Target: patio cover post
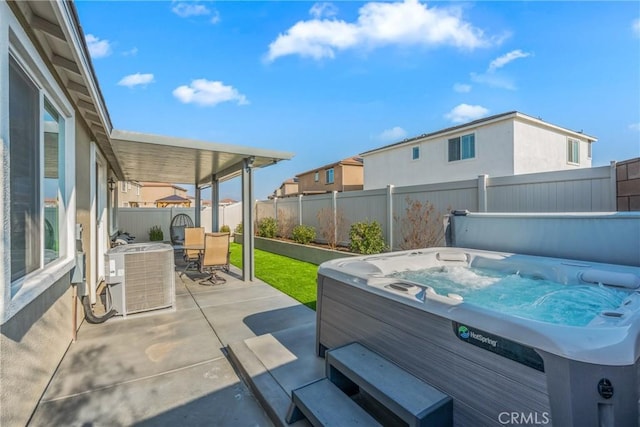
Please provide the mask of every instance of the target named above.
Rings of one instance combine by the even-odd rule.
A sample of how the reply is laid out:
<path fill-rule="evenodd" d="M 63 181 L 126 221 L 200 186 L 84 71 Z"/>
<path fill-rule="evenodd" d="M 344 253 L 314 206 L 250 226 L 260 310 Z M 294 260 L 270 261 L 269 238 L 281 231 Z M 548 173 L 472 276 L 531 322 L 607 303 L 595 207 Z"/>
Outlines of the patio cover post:
<path fill-rule="evenodd" d="M 251 157 L 244 159 L 242 171 L 242 207 L 243 229 L 243 242 L 242 251 L 243 269 L 242 276 L 244 281 L 254 281 L 255 277 L 254 258 L 254 237 L 253 214 L 253 181 L 252 177 L 253 173 L 252 167 L 254 159 Z"/>
<path fill-rule="evenodd" d="M 197 185 L 196 184 L 195 191 L 195 210 L 194 217 L 195 227 L 200 227 L 201 225 L 201 188 Z"/>
<path fill-rule="evenodd" d="M 220 206 L 219 195 L 219 181 L 215 175 L 212 179 L 211 184 L 212 223 L 212 232 L 216 232 L 220 230 L 219 211 Z"/>

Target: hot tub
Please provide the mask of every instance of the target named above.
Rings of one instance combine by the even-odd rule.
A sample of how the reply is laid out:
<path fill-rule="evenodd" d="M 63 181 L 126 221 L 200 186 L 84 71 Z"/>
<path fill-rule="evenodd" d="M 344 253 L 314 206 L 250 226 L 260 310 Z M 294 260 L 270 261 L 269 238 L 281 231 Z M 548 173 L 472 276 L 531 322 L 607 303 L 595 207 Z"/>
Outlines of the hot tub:
<path fill-rule="evenodd" d="M 323 262 L 318 271 L 317 350 L 321 357 L 327 349 L 357 341 L 386 357 L 454 398 L 454 424 L 460 426 L 499 425 L 616 426 L 638 425 L 640 329 L 640 267 L 628 266 L 458 248 L 432 248 Z"/>

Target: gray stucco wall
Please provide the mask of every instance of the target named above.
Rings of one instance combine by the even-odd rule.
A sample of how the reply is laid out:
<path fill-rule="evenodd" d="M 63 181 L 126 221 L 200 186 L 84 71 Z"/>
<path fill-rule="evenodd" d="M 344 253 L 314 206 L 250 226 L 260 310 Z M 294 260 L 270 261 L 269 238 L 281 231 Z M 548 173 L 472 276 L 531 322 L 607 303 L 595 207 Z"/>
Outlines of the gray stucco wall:
<path fill-rule="evenodd" d="M 0 346 L 2 353 L 0 360 L 0 426 L 25 426 L 69 345 L 72 336 L 71 309 L 72 301 L 69 274 L 67 274 L 0 327 Z"/>

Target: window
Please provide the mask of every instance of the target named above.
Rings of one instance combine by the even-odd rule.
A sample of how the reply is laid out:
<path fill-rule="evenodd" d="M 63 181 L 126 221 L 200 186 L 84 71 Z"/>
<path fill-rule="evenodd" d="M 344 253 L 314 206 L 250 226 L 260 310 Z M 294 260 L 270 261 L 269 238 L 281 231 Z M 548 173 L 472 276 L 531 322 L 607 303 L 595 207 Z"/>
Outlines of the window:
<path fill-rule="evenodd" d="M 334 182 L 334 169 L 332 168 L 330 169 L 328 169 L 324 172 L 326 172 L 326 184 L 333 184 Z"/>
<path fill-rule="evenodd" d="M 314 175 L 314 181 L 317 182 L 319 181 L 319 173 L 317 170 Z"/>
<path fill-rule="evenodd" d="M 412 148 L 412 160 L 418 160 L 420 157 L 420 148 L 419 146 L 415 146 L 413 147 Z"/>
<path fill-rule="evenodd" d="M 454 161 L 468 159 L 475 157 L 475 134 L 469 134 L 459 137 L 453 138 L 448 140 L 448 158 L 449 162 Z"/>
<path fill-rule="evenodd" d="M 587 142 L 587 157 L 591 159 L 592 157 L 592 142 Z"/>
<path fill-rule="evenodd" d="M 65 214 L 62 195 L 64 188 L 65 121 L 47 98 L 42 96 L 38 88 L 14 58 L 9 55 L 9 105 L 10 129 L 9 133 L 10 153 L 10 194 L 11 282 L 19 279 L 59 258 L 62 252 L 60 232 Z"/>
<path fill-rule="evenodd" d="M 127 186 L 127 182 L 125 181 L 121 181 L 120 184 L 121 188 L 121 192 L 126 193 L 128 189 Z"/>
<path fill-rule="evenodd" d="M 567 162 L 570 163 L 575 164 L 579 164 L 580 157 L 579 156 L 579 141 L 574 139 L 568 139 L 567 150 Z"/>
<path fill-rule="evenodd" d="M 12 281 L 22 277 L 40 267 L 41 258 L 40 247 L 40 205 L 39 201 L 40 187 L 40 145 L 39 90 L 11 56 L 10 57 L 9 66 L 10 168 L 11 276 Z"/>

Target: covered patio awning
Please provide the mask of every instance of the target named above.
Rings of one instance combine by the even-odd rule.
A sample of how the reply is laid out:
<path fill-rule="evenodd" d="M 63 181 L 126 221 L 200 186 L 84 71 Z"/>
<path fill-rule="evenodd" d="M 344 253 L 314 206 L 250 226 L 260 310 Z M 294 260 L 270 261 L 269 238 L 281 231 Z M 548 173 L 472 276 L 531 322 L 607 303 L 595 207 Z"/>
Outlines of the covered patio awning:
<path fill-rule="evenodd" d="M 293 153 L 187 139 L 117 130 L 113 129 L 110 135 L 111 146 L 120 168 L 114 168 L 114 173 L 119 180 L 130 181 L 154 181 L 178 184 L 190 184 L 195 186 L 196 224 L 200 224 L 200 210 L 201 206 L 200 189 L 210 186 L 212 190 L 213 218 L 212 230 L 218 228 L 217 208 L 219 204 L 219 183 L 237 177 L 242 177 L 243 227 L 243 280 L 251 280 L 255 279 L 253 255 L 254 244 L 253 237 L 253 169 L 273 165 L 282 160 L 287 160 L 293 158 Z"/>
<path fill-rule="evenodd" d="M 148 134 L 113 129 L 110 136 L 111 144 L 124 176 L 117 176 L 121 180 L 153 181 L 195 185 L 199 187 L 210 185 L 213 179 L 221 182 L 241 175 L 245 159 L 251 159 L 251 168 L 260 168 L 293 158 L 293 153 L 268 150 L 235 145 L 216 143 L 197 140 Z"/>

